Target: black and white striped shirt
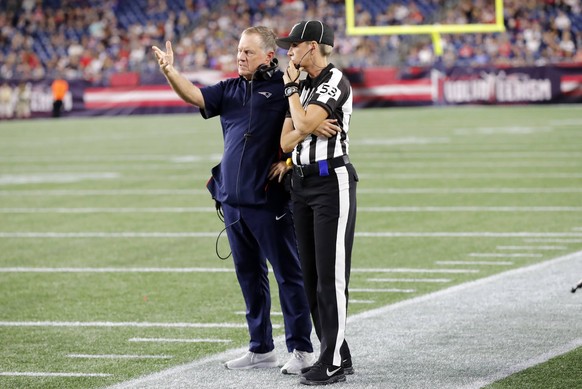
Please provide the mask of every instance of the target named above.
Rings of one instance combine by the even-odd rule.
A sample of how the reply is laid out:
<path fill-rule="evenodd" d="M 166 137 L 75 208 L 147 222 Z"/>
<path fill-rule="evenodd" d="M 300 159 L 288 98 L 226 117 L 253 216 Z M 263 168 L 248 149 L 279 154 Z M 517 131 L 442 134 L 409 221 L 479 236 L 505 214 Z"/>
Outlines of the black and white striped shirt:
<path fill-rule="evenodd" d="M 342 130 L 330 138 L 309 135 L 294 148 L 292 159 L 296 165 L 310 164 L 319 161 L 347 155 L 349 151 L 349 142 L 348 133 L 352 110 L 353 95 L 350 83 L 340 70 L 330 64 L 314 79 L 308 78 L 300 82 L 300 100 L 305 110 L 311 104 L 316 104 L 328 111 L 328 119 L 337 119 L 337 124 Z"/>

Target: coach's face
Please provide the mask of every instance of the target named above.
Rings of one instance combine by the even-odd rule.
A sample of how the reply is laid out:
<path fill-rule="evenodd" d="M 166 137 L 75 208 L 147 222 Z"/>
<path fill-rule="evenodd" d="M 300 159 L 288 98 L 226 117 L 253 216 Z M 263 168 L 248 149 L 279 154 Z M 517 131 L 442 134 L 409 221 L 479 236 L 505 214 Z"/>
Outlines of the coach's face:
<path fill-rule="evenodd" d="M 260 35 L 252 33 L 246 33 L 241 36 L 238 47 L 237 61 L 238 65 L 238 74 L 248 80 L 252 79 L 253 74 L 260 65 L 264 64 L 268 65 L 274 54 L 273 52 L 268 53 L 264 51 Z"/>

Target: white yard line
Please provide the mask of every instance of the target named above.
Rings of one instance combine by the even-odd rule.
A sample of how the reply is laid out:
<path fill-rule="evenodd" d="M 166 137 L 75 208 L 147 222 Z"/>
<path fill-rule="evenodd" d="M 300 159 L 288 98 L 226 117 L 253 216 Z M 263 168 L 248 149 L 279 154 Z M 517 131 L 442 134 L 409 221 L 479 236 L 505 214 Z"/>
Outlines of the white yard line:
<path fill-rule="evenodd" d="M 446 283 L 451 282 L 451 279 L 441 278 L 370 278 L 366 281 L 373 282 L 382 282 L 380 283 L 389 282 L 415 283 Z"/>
<path fill-rule="evenodd" d="M 283 315 L 283 313 L 279 311 L 272 311 L 272 309 L 270 313 L 272 317 L 273 316 L 278 316 L 282 317 Z M 246 312 L 244 311 L 235 311 L 234 314 L 239 315 L 246 315 Z"/>
<path fill-rule="evenodd" d="M 45 183 L 72 183 L 87 180 L 99 180 L 116 179 L 120 177 L 120 174 L 116 172 L 82 172 L 76 173 L 58 172 L 56 173 L 43 173 L 21 174 L 6 174 L 0 175 L 0 185 L 30 184 Z"/>
<path fill-rule="evenodd" d="M 582 207 L 566 206 L 545 206 L 531 207 L 499 206 L 493 207 L 471 206 L 407 206 L 393 207 L 387 206 L 385 207 L 358 207 L 358 212 L 372 212 L 376 213 L 381 212 L 460 212 L 582 212 Z"/>
<path fill-rule="evenodd" d="M 518 179 L 565 179 L 563 178 L 577 179 L 582 178 L 582 173 L 570 173 L 555 172 L 551 173 L 450 173 L 446 174 L 436 173 L 433 174 L 429 173 L 366 173 L 359 174 L 360 177 L 372 179 L 377 179 L 381 178 L 385 179 L 406 180 L 420 180 L 424 179 L 447 180 L 460 180 L 467 179 L 471 180 L 480 179 L 496 179 L 498 180 L 509 179 L 513 180 Z"/>
<path fill-rule="evenodd" d="M 472 151 L 436 152 L 413 152 L 407 151 L 405 155 L 407 159 L 412 159 L 416 158 L 425 160 L 426 159 L 441 161 L 449 158 L 455 161 L 466 159 L 472 161 L 482 159 L 486 162 L 495 159 L 507 160 L 508 156 L 508 152 L 511 152 L 511 159 L 530 159 L 537 160 L 560 159 L 565 159 L 570 160 L 582 157 L 582 153 L 571 151 L 540 152 L 524 151 L 513 149 L 498 152 Z M 358 154 L 358 158 L 365 159 L 376 159 L 398 160 L 402 159 L 402 154 L 397 152 L 396 153 L 384 152 L 382 153 L 374 152 Z"/>
<path fill-rule="evenodd" d="M 109 213 L 117 213 L 121 214 L 128 213 L 216 213 L 215 207 L 125 207 L 116 208 L 106 207 L 101 208 L 97 207 L 89 207 L 67 208 L 63 207 L 47 208 L 0 208 L 0 213 L 9 214 L 34 214 L 41 213 L 74 214 Z M 358 212 L 372 212 L 376 213 L 381 212 L 393 213 L 404 212 L 582 212 L 582 207 L 559 207 L 551 206 L 529 207 L 488 207 L 466 206 L 407 206 L 391 207 L 387 206 L 385 207 L 359 207 Z M 580 229 L 574 228 L 575 232 Z"/>
<path fill-rule="evenodd" d="M 83 174 L 91 174 L 94 170 L 98 171 L 102 169 L 115 169 L 117 173 L 125 171 L 146 171 L 150 172 L 155 171 L 163 171 L 167 170 L 171 171 L 176 170 L 186 170 L 191 171 L 194 165 L 190 163 L 164 163 L 160 164 L 150 163 L 146 165 L 138 163 L 136 164 L 98 164 L 100 165 L 74 164 L 35 165 L 25 166 L 12 166 L 10 169 L 11 172 L 18 172 L 19 175 L 40 174 L 45 174 L 48 172 L 55 172 L 59 174 L 80 172 Z"/>
<path fill-rule="evenodd" d="M 358 194 L 527 194 L 548 193 L 552 194 L 559 193 L 582 193 L 582 188 L 578 187 L 564 187 L 542 188 L 480 188 L 462 187 L 456 188 L 452 187 L 442 188 L 379 188 L 358 188 Z"/>
<path fill-rule="evenodd" d="M 93 196 L 151 196 L 170 195 L 174 196 L 191 195 L 201 195 L 199 194 L 209 195 L 208 189 L 127 189 L 109 190 L 105 189 L 101 190 L 83 190 L 71 189 L 69 190 L 63 189 L 57 190 L 0 190 L 0 196 L 12 196 L 16 197 L 25 196 Z"/>
<path fill-rule="evenodd" d="M 138 355 L 116 354 L 69 354 L 66 356 L 70 358 L 89 359 L 172 359 L 174 356 L 162 355 Z"/>
<path fill-rule="evenodd" d="M 510 187 L 503 187 L 493 188 L 489 187 L 481 188 L 470 187 L 446 188 L 422 187 L 424 188 L 358 188 L 358 194 L 516 194 L 547 193 L 551 194 L 560 193 L 582 193 L 582 187 L 525 188 L 521 187 L 512 188 Z M 76 189 L 58 189 L 52 190 L 48 189 L 46 190 L 0 190 L 0 196 L 11 196 L 15 197 L 28 196 L 143 196 L 158 196 L 162 195 L 173 196 L 209 195 L 208 189 L 100 189 L 88 190 Z"/>
<path fill-rule="evenodd" d="M 39 238 L 60 239 L 83 238 L 200 238 L 217 237 L 217 232 L 0 232 L 0 238 Z"/>
<path fill-rule="evenodd" d="M 56 267 L 52 268 L 48 267 L 0 267 L 0 273 L 233 273 L 235 269 L 229 268 L 177 268 L 168 267 L 162 268 L 158 267 L 154 268 L 147 267 L 143 268 L 103 267 L 104 268 L 90 267 Z M 433 273 L 439 274 L 441 273 L 450 274 L 467 274 L 478 273 L 480 270 L 470 269 L 433 269 L 411 268 L 352 268 L 352 273 Z"/>
<path fill-rule="evenodd" d="M 72 322 L 50 321 L 0 321 L 0 327 L 86 327 L 123 328 L 241 328 L 246 329 L 247 327 L 246 323 L 171 323 L 149 322 Z M 274 324 L 273 327 L 281 327 Z"/>
<path fill-rule="evenodd" d="M 436 261 L 435 264 L 442 265 L 482 265 L 489 266 L 487 265 L 502 266 L 510 266 L 514 264 L 513 262 L 509 261 Z"/>
<path fill-rule="evenodd" d="M 229 268 L 131 268 L 115 267 L 93 268 L 85 267 L 81 268 L 67 267 L 56 267 L 52 268 L 46 267 L 0 267 L 0 273 L 233 273 L 235 269 Z"/>
<path fill-rule="evenodd" d="M 567 239 L 547 238 L 537 238 L 533 239 L 524 239 L 523 241 L 526 243 L 582 243 L 582 239 Z"/>
<path fill-rule="evenodd" d="M 497 246 L 496 249 L 501 250 L 565 250 L 568 248 L 565 246 Z"/>
<path fill-rule="evenodd" d="M 142 342 L 165 343 L 229 343 L 233 341 L 226 339 L 221 339 L 199 338 L 193 338 L 189 339 L 183 338 L 131 338 L 127 340 L 130 342 Z"/>
<path fill-rule="evenodd" d="M 41 238 L 60 239 L 83 238 L 205 238 L 218 236 L 216 232 L 0 232 L 0 238 Z M 441 238 L 445 237 L 460 238 L 488 237 L 491 238 L 533 238 L 538 237 L 543 238 L 578 237 L 582 238 L 582 232 L 551 232 L 547 233 L 541 232 L 356 232 L 356 237 L 375 238 L 383 238 L 390 237 L 394 238 L 415 237 L 426 237 Z"/>
<path fill-rule="evenodd" d="M 220 160 L 221 154 L 199 155 L 147 155 L 102 155 L 86 156 L 82 155 L 74 156 L 42 157 L 20 156 L 6 156 L 0 157 L 0 162 L 40 163 L 44 165 L 47 163 L 68 163 L 73 162 L 77 163 L 90 162 L 103 162 L 109 164 L 113 162 L 145 162 L 149 161 L 166 162 L 175 162 L 179 161 L 194 162 L 202 162 Z"/>
<path fill-rule="evenodd" d="M 502 161 L 498 162 L 484 161 L 456 161 L 452 162 L 442 161 L 430 161 L 430 168 L 438 167 L 451 170 L 462 168 L 476 168 L 480 169 L 487 168 L 498 168 L 500 169 L 525 167 L 530 168 L 549 168 L 547 167 L 562 168 L 578 167 L 581 165 L 576 161 L 541 161 L 516 161 L 512 162 Z M 426 169 L 428 163 L 424 162 L 400 162 L 392 161 L 388 164 L 386 161 L 378 162 L 370 162 L 363 160 L 359 160 L 357 164 L 358 168 L 366 169 L 371 168 L 413 168 Z"/>
<path fill-rule="evenodd" d="M 407 273 L 448 274 L 465 274 L 478 273 L 480 270 L 470 269 L 434 269 L 412 268 L 354 268 L 350 271 L 353 273 Z"/>
<path fill-rule="evenodd" d="M 60 208 L 0 208 L 0 213 L 10 214 L 33 213 L 33 214 L 40 213 L 74 214 L 108 213 L 117 213 L 121 214 L 126 213 L 216 213 L 216 207 L 165 207 L 149 208 L 145 207 L 139 208 L 132 207 L 118 208 L 98 208 L 94 207 L 88 208 Z"/>
<path fill-rule="evenodd" d="M 109 377 L 113 376 L 112 374 L 96 373 L 81 373 L 59 372 L 0 372 L 0 376 L 17 377 Z"/>
<path fill-rule="evenodd" d="M 513 365 L 499 371 L 495 372 L 484 378 L 469 385 L 459 388 L 460 389 L 479 389 L 502 379 L 531 367 L 544 363 L 553 358 L 559 355 L 565 354 L 577 348 L 582 347 L 582 338 L 578 338 L 564 345 L 561 345 L 539 355 L 535 356 L 520 363 L 519 362 Z"/>
<path fill-rule="evenodd" d="M 362 293 L 413 293 L 417 291 L 414 289 L 409 289 L 387 288 L 382 288 L 378 289 L 372 288 L 351 288 L 349 289 L 350 293 L 354 292 L 355 293 L 361 292 Z"/>
<path fill-rule="evenodd" d="M 507 258 L 534 257 L 543 257 L 543 254 L 529 253 L 470 253 L 469 256 L 472 257 L 496 257 Z"/>
<path fill-rule="evenodd" d="M 557 238 L 578 237 L 582 238 L 582 233 L 572 232 L 550 232 L 546 233 L 542 232 L 356 232 L 356 237 L 366 237 L 370 238 L 374 237 L 397 237 L 401 238 L 406 237 L 411 237 L 415 238 L 420 237 L 425 237 L 440 238 L 444 237 L 459 238 L 470 238 L 479 237 L 483 238 L 487 237 L 492 238 L 532 238 L 536 237 Z"/>

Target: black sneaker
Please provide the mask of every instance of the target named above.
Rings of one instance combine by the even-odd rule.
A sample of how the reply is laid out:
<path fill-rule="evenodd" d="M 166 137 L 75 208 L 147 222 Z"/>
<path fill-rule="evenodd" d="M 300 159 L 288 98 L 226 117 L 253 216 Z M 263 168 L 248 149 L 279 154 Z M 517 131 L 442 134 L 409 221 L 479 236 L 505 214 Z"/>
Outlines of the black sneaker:
<path fill-rule="evenodd" d="M 303 374 L 301 378 L 300 383 L 306 385 L 325 385 L 346 381 L 344 370 L 341 366 L 337 366 L 329 365 L 319 362 L 317 362 L 310 370 Z"/>
<path fill-rule="evenodd" d="M 353 375 L 354 373 L 354 369 L 352 363 L 351 356 L 350 358 L 342 360 L 342 366 L 345 375 Z"/>
<path fill-rule="evenodd" d="M 353 367 L 351 358 L 346 359 L 342 360 L 342 367 L 344 370 L 344 374 L 347 375 L 353 375 L 354 373 L 354 369 Z M 304 368 L 301 369 L 301 375 L 303 375 L 313 368 L 315 364 L 314 365 Z M 321 362 L 316 362 L 316 364 L 320 363 Z"/>
<path fill-rule="evenodd" d="M 308 372 L 313 368 L 321 364 L 321 362 L 320 361 L 316 361 L 312 366 L 306 367 L 301 369 L 301 373 L 300 374 L 301 376 Z"/>
<path fill-rule="evenodd" d="M 354 370 L 352 365 L 352 361 L 351 354 L 347 341 L 346 342 L 345 338 L 340 349 L 340 355 L 342 359 L 342 363 L 341 364 L 345 374 L 350 375 L 354 374 Z"/>

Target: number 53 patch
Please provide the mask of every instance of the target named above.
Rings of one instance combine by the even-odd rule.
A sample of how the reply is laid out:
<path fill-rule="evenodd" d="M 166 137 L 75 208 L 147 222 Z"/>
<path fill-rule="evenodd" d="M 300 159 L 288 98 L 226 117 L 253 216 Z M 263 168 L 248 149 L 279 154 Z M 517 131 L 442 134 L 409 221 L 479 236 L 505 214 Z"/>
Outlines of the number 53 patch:
<path fill-rule="evenodd" d="M 323 84 L 317 87 L 316 93 L 320 95 L 326 95 L 336 100 L 337 101 L 340 96 L 341 93 L 339 89 L 328 84 Z"/>

